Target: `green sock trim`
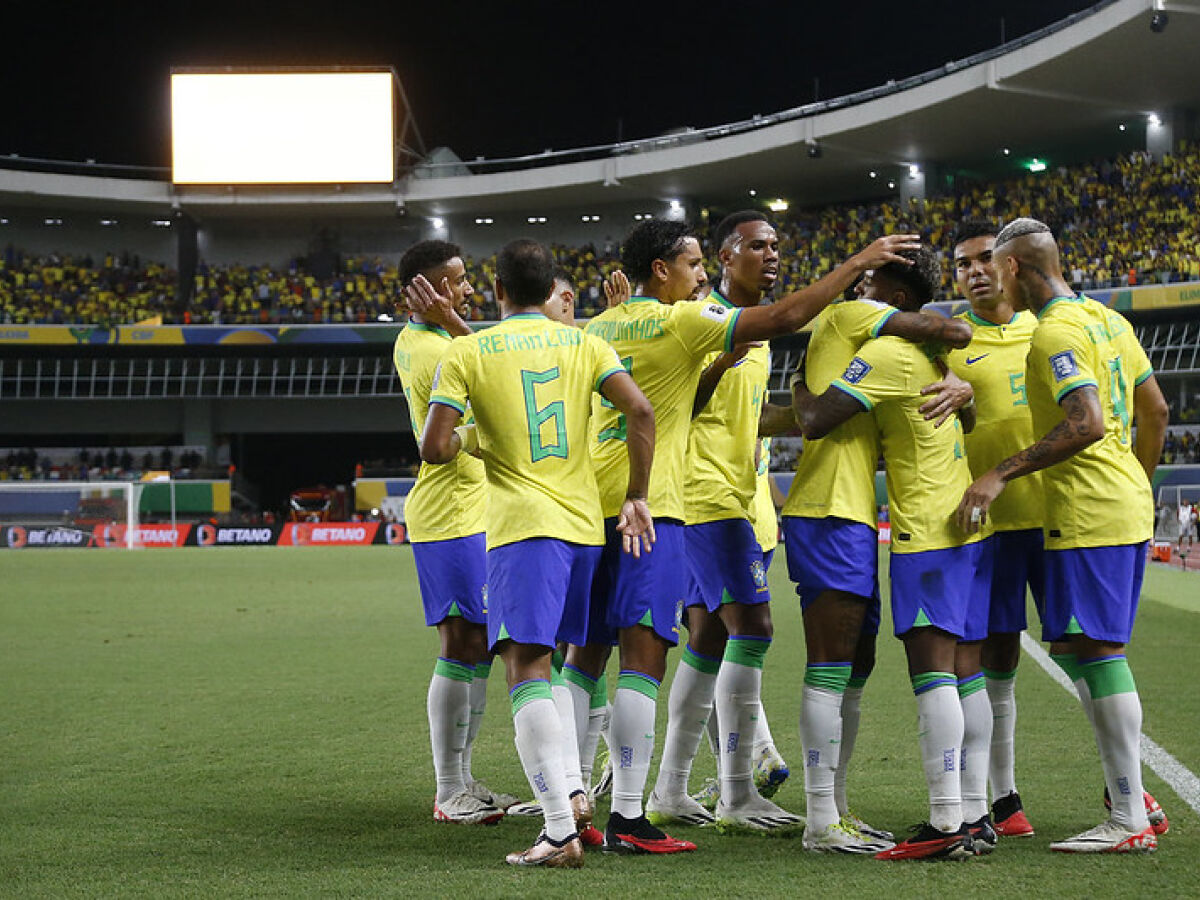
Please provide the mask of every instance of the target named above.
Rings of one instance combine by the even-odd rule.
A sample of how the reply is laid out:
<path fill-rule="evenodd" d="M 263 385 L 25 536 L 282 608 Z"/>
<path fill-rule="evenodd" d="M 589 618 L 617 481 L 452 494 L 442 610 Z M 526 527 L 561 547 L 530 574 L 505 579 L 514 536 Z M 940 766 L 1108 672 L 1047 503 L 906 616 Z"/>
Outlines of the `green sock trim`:
<path fill-rule="evenodd" d="M 561 651 L 557 649 L 553 650 L 551 660 L 553 669 L 557 670 L 561 670 L 565 662 L 565 658 Z"/>
<path fill-rule="evenodd" d="M 852 663 L 838 663 L 812 664 L 806 666 L 804 678 L 804 684 L 815 688 L 819 688 L 839 694 L 844 693 L 851 679 Z"/>
<path fill-rule="evenodd" d="M 1076 657 L 1074 654 L 1052 654 L 1051 658 L 1066 674 L 1072 682 L 1078 681 L 1082 676 L 1082 672 Z"/>
<path fill-rule="evenodd" d="M 1122 693 L 1136 693 L 1136 685 L 1125 656 L 1120 655 L 1089 660 L 1080 664 L 1082 675 L 1087 684 L 1093 700 Z"/>
<path fill-rule="evenodd" d="M 559 686 L 564 687 L 567 685 L 567 681 L 563 673 L 563 669 L 552 667 L 550 683 L 553 686 Z"/>
<path fill-rule="evenodd" d="M 590 700 L 590 709 L 595 709 L 602 708 L 608 703 L 607 678 L 607 673 L 604 671 L 596 681 Z"/>
<path fill-rule="evenodd" d="M 596 680 L 588 676 L 583 672 L 569 665 L 564 665 L 561 671 L 564 680 L 586 691 L 590 694 L 594 692 Z"/>
<path fill-rule="evenodd" d="M 492 668 L 492 663 L 490 661 L 486 662 L 477 663 L 475 667 L 474 676 L 474 680 L 487 680 L 490 675 L 490 672 Z"/>
<path fill-rule="evenodd" d="M 980 672 L 958 681 L 957 688 L 960 699 L 965 699 L 986 688 L 986 682 L 983 673 Z"/>
<path fill-rule="evenodd" d="M 688 665 L 702 673 L 713 675 L 717 674 L 722 660 L 709 658 L 696 653 L 687 645 L 685 645 L 682 658 L 682 663 Z"/>
<path fill-rule="evenodd" d="M 543 679 L 535 679 L 517 684 L 510 692 L 512 711 L 514 715 L 525 705 L 535 700 L 544 699 L 553 701 L 550 683 Z"/>
<path fill-rule="evenodd" d="M 982 671 L 986 679 L 995 680 L 1011 680 L 1015 678 L 1016 673 L 1015 669 L 1009 671 L 993 670 L 983 666 Z"/>
<path fill-rule="evenodd" d="M 473 668 L 459 662 L 439 657 L 436 662 L 434 671 L 435 675 L 441 676 L 456 681 L 470 683 L 474 676 Z"/>
<path fill-rule="evenodd" d="M 730 636 L 727 642 L 723 659 L 728 662 L 734 663 L 753 668 L 762 669 L 771 641 L 767 638 L 754 638 Z"/>
<path fill-rule="evenodd" d="M 860 689 L 864 688 L 869 676 L 860 676 L 852 674 L 847 684 L 847 689 Z"/>
<path fill-rule="evenodd" d="M 659 689 L 659 683 L 649 676 L 642 673 L 631 671 L 623 671 L 619 673 L 617 684 L 617 690 L 626 689 L 638 692 L 656 701 Z"/>
<path fill-rule="evenodd" d="M 918 695 L 934 688 L 946 685 L 957 688 L 957 678 L 951 673 L 934 671 L 921 673 L 911 676 L 910 680 L 914 694 Z"/>

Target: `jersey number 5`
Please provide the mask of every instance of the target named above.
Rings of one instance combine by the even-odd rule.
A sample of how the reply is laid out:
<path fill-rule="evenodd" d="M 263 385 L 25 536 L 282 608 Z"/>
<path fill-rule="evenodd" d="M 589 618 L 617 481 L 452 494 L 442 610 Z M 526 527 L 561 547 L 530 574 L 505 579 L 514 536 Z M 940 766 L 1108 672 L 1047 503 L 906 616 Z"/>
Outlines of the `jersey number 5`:
<path fill-rule="evenodd" d="M 565 418 L 565 407 L 562 400 L 553 401 L 540 408 L 537 403 L 536 386 L 557 380 L 560 374 L 557 366 L 547 370 L 538 372 L 525 370 L 521 371 L 522 383 L 530 444 L 531 460 L 535 463 L 550 457 L 568 458 L 568 451 Z M 544 442 L 542 437 L 543 427 L 547 422 L 551 423 L 551 430 L 554 436 L 550 442 Z"/>

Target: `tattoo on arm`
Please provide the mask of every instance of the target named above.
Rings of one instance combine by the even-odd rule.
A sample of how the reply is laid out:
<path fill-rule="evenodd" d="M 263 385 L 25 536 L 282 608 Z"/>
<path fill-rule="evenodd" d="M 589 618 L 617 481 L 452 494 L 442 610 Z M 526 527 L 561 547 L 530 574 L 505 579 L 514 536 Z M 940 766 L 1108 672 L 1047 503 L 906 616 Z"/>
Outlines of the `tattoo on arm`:
<path fill-rule="evenodd" d="M 997 464 L 995 471 L 1002 476 L 1019 477 L 1048 467 L 1066 459 L 1102 436 L 1095 433 L 1089 415 L 1089 407 L 1099 401 L 1095 386 L 1086 385 L 1069 392 L 1060 403 L 1067 417 L 1058 423 L 1043 437 L 1034 444 Z"/>

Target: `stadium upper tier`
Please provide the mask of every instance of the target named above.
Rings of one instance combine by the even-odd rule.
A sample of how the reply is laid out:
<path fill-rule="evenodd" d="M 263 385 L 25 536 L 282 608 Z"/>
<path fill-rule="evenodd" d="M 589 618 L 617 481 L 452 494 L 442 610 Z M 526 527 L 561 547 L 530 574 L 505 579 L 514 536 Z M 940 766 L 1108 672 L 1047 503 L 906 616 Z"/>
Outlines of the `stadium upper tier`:
<path fill-rule="evenodd" d="M 1200 280 L 1200 225 L 1195 214 L 1200 187 L 1200 146 L 1185 141 L 1178 152 L 1156 160 L 1140 151 L 1086 165 L 1060 168 L 1007 181 L 974 184 L 951 194 L 921 201 L 834 205 L 810 211 L 792 211 L 779 220 L 783 254 L 778 295 L 807 285 L 882 233 L 914 230 L 946 256 L 956 223 L 969 217 L 1001 221 L 1030 214 L 1053 225 L 1064 253 L 1064 269 L 1074 285 L 1085 290 Z M 177 274 L 165 264 L 121 252 L 95 257 L 63 247 L 60 254 L 36 255 L 9 244 L 0 260 L 0 324 L 132 324 L 160 316 L 164 324 L 260 324 L 367 323 L 397 312 L 396 254 L 390 259 L 346 254 L 331 278 L 316 278 L 299 259 L 285 266 L 200 264 L 187 303 L 177 302 Z M 580 318 L 593 316 L 603 304 L 602 280 L 618 265 L 616 245 L 553 246 L 558 260 L 575 280 Z M 475 292 L 473 318 L 482 322 L 499 318 L 492 291 L 494 257 L 466 259 Z M 948 263 L 942 297 L 953 297 Z"/>

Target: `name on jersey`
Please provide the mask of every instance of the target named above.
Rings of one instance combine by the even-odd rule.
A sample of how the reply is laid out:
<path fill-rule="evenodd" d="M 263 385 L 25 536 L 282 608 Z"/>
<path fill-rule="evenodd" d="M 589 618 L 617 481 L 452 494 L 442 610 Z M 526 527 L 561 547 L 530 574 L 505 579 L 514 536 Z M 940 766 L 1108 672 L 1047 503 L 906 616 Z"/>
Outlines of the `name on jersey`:
<path fill-rule="evenodd" d="M 1079 374 L 1079 369 L 1072 351 L 1068 350 L 1053 355 L 1049 358 L 1050 366 L 1056 381 L 1059 382 Z"/>
<path fill-rule="evenodd" d="M 871 370 L 872 366 L 858 357 L 854 357 L 849 364 L 842 377 L 847 382 L 853 384 L 859 383 Z"/>
<path fill-rule="evenodd" d="M 545 332 L 528 334 L 517 333 L 481 334 L 477 336 L 477 345 L 482 355 L 500 354 L 510 351 L 527 351 L 562 346 L 579 345 L 583 340 L 583 334 L 580 330 L 563 328 Z"/>
<path fill-rule="evenodd" d="M 657 318 L 623 322 L 609 322 L 593 321 L 586 330 L 609 343 L 620 341 L 652 340 L 661 337 L 663 333 L 663 319 Z"/>

